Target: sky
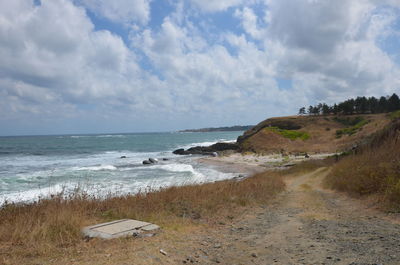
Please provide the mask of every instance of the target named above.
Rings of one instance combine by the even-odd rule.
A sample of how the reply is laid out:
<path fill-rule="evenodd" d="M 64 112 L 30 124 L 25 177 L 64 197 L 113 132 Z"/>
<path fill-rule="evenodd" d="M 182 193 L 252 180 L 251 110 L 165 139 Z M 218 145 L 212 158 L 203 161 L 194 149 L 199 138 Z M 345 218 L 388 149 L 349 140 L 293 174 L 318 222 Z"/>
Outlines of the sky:
<path fill-rule="evenodd" d="M 191 128 L 255 124 L 269 117 L 296 114 L 300 107 L 323 102 L 330 104 L 352 97 L 400 94 L 400 0 L 112 0 L 0 0 L 0 135 L 16 135 L 172 131 Z"/>

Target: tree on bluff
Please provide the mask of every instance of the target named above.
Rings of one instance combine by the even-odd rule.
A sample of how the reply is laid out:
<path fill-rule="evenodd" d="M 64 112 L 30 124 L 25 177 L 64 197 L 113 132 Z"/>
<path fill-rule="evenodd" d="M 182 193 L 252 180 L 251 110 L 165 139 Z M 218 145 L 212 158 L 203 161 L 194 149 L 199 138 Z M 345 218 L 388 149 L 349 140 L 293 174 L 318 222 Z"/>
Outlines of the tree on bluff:
<path fill-rule="evenodd" d="M 400 100 L 398 96 L 394 93 L 388 100 L 387 105 L 388 103 L 388 109 L 390 112 L 400 109 Z"/>
<path fill-rule="evenodd" d="M 390 97 L 388 96 L 385 97 L 383 96 L 378 99 L 374 97 L 358 97 L 354 99 L 349 99 L 334 105 L 330 106 L 325 103 L 320 103 L 314 106 L 309 106 L 307 109 L 307 113 L 310 115 L 317 115 L 324 114 L 322 115 L 335 114 L 349 115 L 354 114 L 362 114 L 379 113 L 392 112 L 400 109 L 400 99 L 397 94 L 393 93 Z M 306 107 L 301 107 L 298 114 L 302 115 L 306 114 Z"/>

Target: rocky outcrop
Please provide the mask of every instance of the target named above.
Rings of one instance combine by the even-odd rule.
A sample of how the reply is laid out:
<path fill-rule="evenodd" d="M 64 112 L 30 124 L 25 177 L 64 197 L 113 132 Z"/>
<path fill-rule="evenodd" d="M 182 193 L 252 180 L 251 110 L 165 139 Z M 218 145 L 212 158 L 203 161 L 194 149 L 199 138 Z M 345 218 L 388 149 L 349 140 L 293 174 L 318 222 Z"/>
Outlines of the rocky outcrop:
<path fill-rule="evenodd" d="M 275 118 L 273 119 L 268 119 L 262 122 L 248 130 L 242 135 L 238 137 L 237 141 L 239 145 L 245 141 L 247 139 L 256 134 L 263 129 L 267 127 L 276 127 L 280 129 L 291 130 L 298 130 L 302 128 L 302 125 L 292 120 L 279 120 Z"/>
<path fill-rule="evenodd" d="M 152 158 L 147 159 L 152 163 L 158 163 L 158 159 Z"/>
<path fill-rule="evenodd" d="M 154 164 L 158 163 L 158 159 L 152 158 L 147 159 L 149 160 L 145 160 L 141 163 L 144 165 Z"/>
<path fill-rule="evenodd" d="M 217 143 L 210 146 L 198 146 L 190 148 L 186 150 L 182 149 L 178 149 L 172 152 L 175 154 L 180 155 L 192 155 L 190 154 L 199 155 L 210 155 L 215 156 L 215 152 L 216 153 L 229 150 L 233 150 L 235 151 L 239 149 L 239 146 L 235 143 L 229 143 L 219 142 L 221 143 Z"/>
<path fill-rule="evenodd" d="M 173 153 L 173 154 L 180 155 L 185 155 L 185 151 L 182 147 L 181 149 L 174 150 Z"/>

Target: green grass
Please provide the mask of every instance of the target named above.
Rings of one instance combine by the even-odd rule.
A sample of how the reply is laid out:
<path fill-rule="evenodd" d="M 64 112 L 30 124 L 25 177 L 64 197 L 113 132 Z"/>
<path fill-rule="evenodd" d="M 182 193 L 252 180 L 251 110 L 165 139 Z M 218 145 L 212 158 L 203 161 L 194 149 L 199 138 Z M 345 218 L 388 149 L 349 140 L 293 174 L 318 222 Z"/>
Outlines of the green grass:
<path fill-rule="evenodd" d="M 360 130 L 361 130 L 363 126 L 364 126 L 370 122 L 369 120 L 361 119 L 354 125 L 350 127 L 339 130 L 336 131 L 336 137 L 339 138 L 343 136 L 344 135 L 348 135 L 350 136 L 356 133 Z"/>
<path fill-rule="evenodd" d="M 393 120 L 398 119 L 400 118 L 400 110 L 390 113 L 389 117 Z"/>
<path fill-rule="evenodd" d="M 334 117 L 333 120 L 343 125 L 348 127 L 357 125 L 359 123 L 364 120 L 366 120 L 362 117 L 359 116 L 355 117 Z"/>
<path fill-rule="evenodd" d="M 281 129 L 277 127 L 269 127 L 264 130 L 271 131 L 291 140 L 293 140 L 300 139 L 304 141 L 310 138 L 310 137 L 309 133 L 305 132 L 297 131 L 293 130 L 289 130 Z"/>

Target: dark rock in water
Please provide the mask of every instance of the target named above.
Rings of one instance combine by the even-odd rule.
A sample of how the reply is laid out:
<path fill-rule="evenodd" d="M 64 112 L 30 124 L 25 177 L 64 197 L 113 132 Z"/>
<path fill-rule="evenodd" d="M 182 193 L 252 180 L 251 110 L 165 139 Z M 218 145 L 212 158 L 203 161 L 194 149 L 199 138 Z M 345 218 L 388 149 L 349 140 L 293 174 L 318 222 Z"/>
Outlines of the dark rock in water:
<path fill-rule="evenodd" d="M 170 159 L 166 158 L 161 159 L 164 161 L 168 161 Z"/>
<path fill-rule="evenodd" d="M 186 154 L 199 154 L 208 153 L 206 154 L 210 153 L 210 154 L 212 153 L 212 149 L 210 147 L 202 146 L 195 146 L 197 147 L 192 147 L 186 150 L 185 153 Z"/>
<path fill-rule="evenodd" d="M 142 164 L 147 165 L 151 164 L 153 163 L 148 160 L 144 160 L 142 163 Z"/>
<path fill-rule="evenodd" d="M 181 149 L 178 149 L 172 152 L 174 153 L 172 154 L 183 155 L 185 154 L 185 151 L 182 147 Z"/>
<path fill-rule="evenodd" d="M 215 156 L 216 153 L 221 151 L 232 150 L 238 150 L 239 146 L 235 143 L 226 143 L 220 142 L 222 143 L 217 143 L 210 146 L 200 146 L 192 147 L 186 150 L 182 149 L 178 149 L 172 152 L 175 154 L 180 155 L 187 155 L 191 154 L 200 155 L 208 155 Z"/>
<path fill-rule="evenodd" d="M 153 158 L 149 158 L 148 161 L 150 161 L 152 163 L 158 163 L 158 160 Z"/>
<path fill-rule="evenodd" d="M 219 142 L 221 143 L 217 143 L 210 146 L 213 150 L 214 152 L 230 150 L 237 150 L 239 149 L 239 145 L 238 147 L 237 143 L 229 143 Z"/>
<path fill-rule="evenodd" d="M 128 158 L 126 156 L 122 156 L 120 157 L 121 159 Z"/>

